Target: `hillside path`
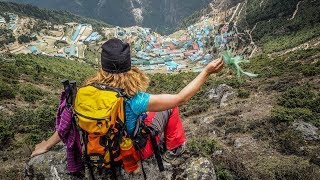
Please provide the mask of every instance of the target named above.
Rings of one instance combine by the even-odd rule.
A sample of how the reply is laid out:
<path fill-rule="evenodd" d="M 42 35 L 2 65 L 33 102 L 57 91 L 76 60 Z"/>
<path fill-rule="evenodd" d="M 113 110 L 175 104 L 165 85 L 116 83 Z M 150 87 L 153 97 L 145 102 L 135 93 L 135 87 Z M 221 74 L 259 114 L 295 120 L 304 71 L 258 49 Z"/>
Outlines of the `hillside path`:
<path fill-rule="evenodd" d="M 296 17 L 295 16 L 297 13 L 299 9 L 299 6 L 302 1 L 299 1 L 296 6 L 296 9 L 293 14 L 291 18 L 287 20 L 292 20 Z"/>

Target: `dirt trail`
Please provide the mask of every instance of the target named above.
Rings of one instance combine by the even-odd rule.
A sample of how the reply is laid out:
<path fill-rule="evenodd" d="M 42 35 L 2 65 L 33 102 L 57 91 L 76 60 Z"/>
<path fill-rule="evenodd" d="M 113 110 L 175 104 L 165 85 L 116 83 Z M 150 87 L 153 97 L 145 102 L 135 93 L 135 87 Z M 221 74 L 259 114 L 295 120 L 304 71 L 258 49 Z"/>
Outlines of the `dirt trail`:
<path fill-rule="evenodd" d="M 236 34 L 241 35 L 245 34 L 243 33 L 239 33 L 238 29 L 237 28 L 237 23 L 240 15 L 242 11 L 246 4 L 247 3 L 240 3 L 241 7 L 241 8 L 237 14 L 236 18 L 234 22 L 234 26 L 236 33 Z"/>
<path fill-rule="evenodd" d="M 237 14 L 237 17 L 239 13 L 237 13 L 238 11 L 239 8 L 241 4 L 242 3 L 238 3 L 238 4 L 230 20 L 230 22 L 233 21 L 233 20 L 236 15 Z"/>
<path fill-rule="evenodd" d="M 253 45 L 254 48 L 249 57 L 249 58 L 253 57 L 254 53 L 255 53 L 258 47 L 257 46 L 253 40 L 252 35 L 253 32 L 257 26 L 258 22 L 257 22 L 252 29 L 248 34 L 249 34 L 250 40 L 251 41 L 250 44 Z"/>
<path fill-rule="evenodd" d="M 265 0 L 261 0 L 260 5 L 259 3 L 260 8 L 261 8 L 264 1 Z"/>
<path fill-rule="evenodd" d="M 318 48 L 320 48 L 319 45 L 320 47 L 320 35 L 319 37 L 312 39 L 308 41 L 293 48 L 288 49 L 281 51 L 270 54 L 271 55 L 282 55 L 295 51 L 303 49 Z"/>
<path fill-rule="evenodd" d="M 291 18 L 287 20 L 291 20 L 295 18 L 295 16 L 297 13 L 299 9 L 299 6 L 302 1 L 299 1 L 296 6 L 296 9 L 293 14 Z"/>

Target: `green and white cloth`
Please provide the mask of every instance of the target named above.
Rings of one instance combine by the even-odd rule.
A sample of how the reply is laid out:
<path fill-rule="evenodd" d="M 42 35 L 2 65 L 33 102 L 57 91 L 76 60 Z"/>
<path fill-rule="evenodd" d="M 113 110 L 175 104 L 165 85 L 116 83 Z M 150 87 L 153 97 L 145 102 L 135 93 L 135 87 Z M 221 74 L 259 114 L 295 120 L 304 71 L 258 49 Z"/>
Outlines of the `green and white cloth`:
<path fill-rule="evenodd" d="M 241 68 L 239 64 L 242 63 L 247 63 L 250 61 L 245 59 L 244 59 L 240 56 L 234 56 L 234 58 L 231 50 L 226 50 L 221 53 L 225 64 L 226 64 L 233 70 L 237 73 L 237 77 L 240 78 L 241 74 L 248 75 L 246 76 L 252 77 L 256 77 L 259 75 L 251 73 L 250 72 L 246 72 Z"/>

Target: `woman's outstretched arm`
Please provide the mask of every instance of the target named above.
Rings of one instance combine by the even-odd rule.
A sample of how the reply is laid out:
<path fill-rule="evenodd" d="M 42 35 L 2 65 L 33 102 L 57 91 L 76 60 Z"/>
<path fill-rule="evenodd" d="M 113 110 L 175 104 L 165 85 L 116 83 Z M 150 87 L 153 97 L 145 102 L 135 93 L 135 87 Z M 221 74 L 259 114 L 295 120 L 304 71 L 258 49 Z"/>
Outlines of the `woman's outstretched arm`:
<path fill-rule="evenodd" d="M 51 147 L 52 148 L 55 145 L 61 141 L 57 131 L 55 131 L 55 132 L 46 142 L 45 140 L 35 146 L 35 148 L 31 155 L 31 157 L 33 157 L 44 153 L 49 151 Z"/>
<path fill-rule="evenodd" d="M 222 58 L 221 58 L 208 64 L 200 74 L 184 88 L 177 94 L 167 94 L 151 95 L 150 97 L 147 111 L 155 112 L 160 111 L 161 111 L 182 105 L 188 101 L 192 96 L 198 92 L 201 87 L 205 82 L 210 74 L 219 72 L 223 67 L 224 64 Z"/>

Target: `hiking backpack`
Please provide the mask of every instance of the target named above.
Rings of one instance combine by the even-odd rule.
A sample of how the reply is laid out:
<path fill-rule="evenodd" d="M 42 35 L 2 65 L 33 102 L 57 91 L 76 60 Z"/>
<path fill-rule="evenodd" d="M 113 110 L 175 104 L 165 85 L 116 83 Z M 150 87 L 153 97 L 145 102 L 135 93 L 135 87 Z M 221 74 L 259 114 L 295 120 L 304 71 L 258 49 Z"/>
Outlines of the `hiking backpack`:
<path fill-rule="evenodd" d="M 81 131 L 81 135 L 85 160 L 91 165 L 98 167 L 98 169 L 106 168 L 110 169 L 121 165 L 120 146 L 123 137 L 126 136 L 125 125 L 125 118 L 124 101 L 125 95 L 124 91 L 104 85 L 97 85 L 81 87 L 77 92 L 74 104 L 74 111 L 77 117 L 77 123 Z"/>
<path fill-rule="evenodd" d="M 121 148 L 122 148 L 131 144 L 134 149 L 139 150 L 144 147 L 141 143 L 144 144 L 149 133 L 151 141 L 160 171 L 164 170 L 156 140 L 157 133 L 146 127 L 143 122 L 143 118 L 138 118 L 134 137 L 129 136 L 126 131 L 125 120 L 125 101 L 128 97 L 123 89 L 114 88 L 101 84 L 95 84 L 82 87 L 76 90 L 76 86 L 74 81 L 70 81 L 68 101 L 68 103 L 73 104 L 74 120 L 78 127 L 80 135 L 84 160 L 85 163 L 89 169 L 92 180 L 94 177 L 92 167 L 97 167 L 99 172 L 103 169 L 110 169 L 114 179 L 117 179 L 115 167 L 121 166 L 124 160 L 135 161 L 140 160 L 141 156 L 138 151 L 128 156 L 120 154 Z M 65 80 L 63 82 L 66 91 L 66 86 L 69 82 Z M 142 165 L 143 174 L 146 180 L 146 175 Z"/>

